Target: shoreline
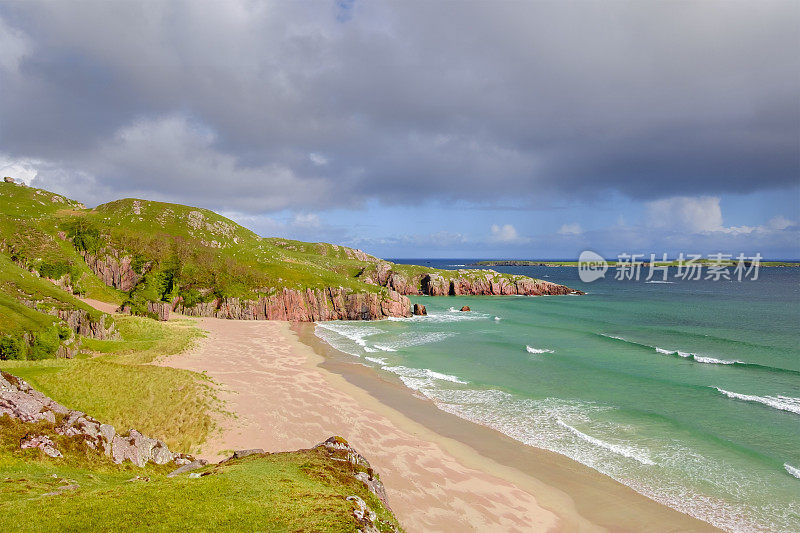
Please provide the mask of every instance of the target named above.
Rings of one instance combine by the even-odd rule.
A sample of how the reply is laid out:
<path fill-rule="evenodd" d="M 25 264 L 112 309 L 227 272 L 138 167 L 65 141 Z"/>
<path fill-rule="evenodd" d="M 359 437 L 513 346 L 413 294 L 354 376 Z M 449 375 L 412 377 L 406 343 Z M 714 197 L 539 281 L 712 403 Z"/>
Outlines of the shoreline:
<path fill-rule="evenodd" d="M 654 501 L 604 475 L 558 454 L 524 445 L 500 433 L 441 411 L 430 400 L 418 398 L 405 385 L 385 379 L 375 369 L 355 363 L 352 357 L 335 350 L 314 335 L 314 324 L 262 321 L 237 321 L 207 318 L 194 320 L 209 334 L 196 349 L 164 359 L 160 364 L 204 373 L 218 383 L 218 395 L 233 416 L 219 417 L 219 430 L 203 446 L 202 456 L 215 459 L 233 449 L 262 448 L 273 452 L 311 447 L 334 434 L 343 436 L 370 461 L 383 480 L 397 518 L 410 531 L 463 531 L 467 530 L 522 531 L 720 531 L 712 526 Z"/>
<path fill-rule="evenodd" d="M 563 455 L 524 444 L 498 431 L 462 418 L 438 408 L 434 402 L 417 394 L 392 376 L 381 374 L 373 368 L 359 363 L 354 356 L 340 352 L 315 335 L 313 324 L 293 324 L 292 328 L 301 342 L 310 346 L 323 360 L 319 368 L 341 376 L 350 384 L 363 390 L 378 401 L 413 421 L 422 425 L 441 438 L 455 441 L 480 457 L 484 461 L 483 468 L 492 468 L 495 473 L 531 492 L 544 507 L 558 514 L 567 499 L 571 508 L 591 524 L 612 531 L 722 531 L 712 525 L 653 500 L 608 476 Z M 464 450 L 454 449 L 456 455 Z"/>

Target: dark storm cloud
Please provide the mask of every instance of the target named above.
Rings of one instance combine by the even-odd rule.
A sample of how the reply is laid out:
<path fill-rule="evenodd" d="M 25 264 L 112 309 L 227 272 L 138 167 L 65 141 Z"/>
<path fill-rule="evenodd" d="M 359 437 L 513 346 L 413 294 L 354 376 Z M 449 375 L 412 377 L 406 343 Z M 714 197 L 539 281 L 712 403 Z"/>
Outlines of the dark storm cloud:
<path fill-rule="evenodd" d="M 70 184 L 96 200 L 132 195 L 187 201 L 211 207 L 254 212 L 292 207 L 313 208 L 328 205 L 356 205 L 372 197 L 388 203 L 415 203 L 422 200 L 542 203 L 559 196 L 591 197 L 611 190 L 636 198 L 752 191 L 796 185 L 800 175 L 800 33 L 800 5 L 796 2 L 396 2 L 228 2 L 199 3 L 45 2 L 5 3 L 0 9 L 0 150 L 7 158 L 33 161 L 41 185 Z"/>

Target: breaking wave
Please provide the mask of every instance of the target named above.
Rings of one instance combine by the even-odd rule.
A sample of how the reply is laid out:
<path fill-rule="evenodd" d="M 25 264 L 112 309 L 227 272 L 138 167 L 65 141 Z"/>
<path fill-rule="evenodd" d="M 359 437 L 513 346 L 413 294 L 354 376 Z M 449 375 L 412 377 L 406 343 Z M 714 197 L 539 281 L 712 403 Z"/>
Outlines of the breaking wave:
<path fill-rule="evenodd" d="M 559 419 L 557 422 L 558 425 L 568 430 L 579 438 L 594 445 L 605 449 L 612 452 L 635 460 L 645 465 L 654 465 L 655 463 L 646 455 L 630 447 L 626 446 L 618 445 L 606 442 L 586 434 L 573 427 Z"/>
<path fill-rule="evenodd" d="M 800 479 L 800 469 L 797 468 L 792 466 L 787 463 L 784 463 L 784 467 L 787 472 L 794 477 Z"/>
<path fill-rule="evenodd" d="M 661 354 L 673 356 L 703 364 L 722 365 L 759 370 L 800 375 L 800 371 L 785 368 L 746 362 L 738 360 L 722 359 L 714 357 L 701 355 L 695 353 L 676 350 L 666 349 L 651 345 L 630 340 L 623 337 L 602 333 L 596 335 L 647 349 L 651 349 Z"/>
<path fill-rule="evenodd" d="M 758 403 L 762 404 L 777 410 L 782 410 L 796 414 L 800 414 L 800 398 L 796 398 L 779 395 L 775 396 L 762 396 L 742 394 L 725 390 L 718 387 L 713 387 L 720 393 L 732 399 Z"/>
<path fill-rule="evenodd" d="M 554 351 L 549 349 L 541 349 L 532 347 L 528 345 L 526 345 L 526 351 L 533 354 L 552 353 L 554 353 Z"/>

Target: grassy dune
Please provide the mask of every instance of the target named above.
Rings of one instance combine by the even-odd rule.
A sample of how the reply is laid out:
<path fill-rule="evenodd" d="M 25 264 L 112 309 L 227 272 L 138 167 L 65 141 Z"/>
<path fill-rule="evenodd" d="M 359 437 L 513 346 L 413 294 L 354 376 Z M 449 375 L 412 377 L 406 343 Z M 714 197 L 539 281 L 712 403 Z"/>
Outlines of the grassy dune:
<path fill-rule="evenodd" d="M 64 454 L 64 458 L 52 459 L 35 449 L 19 450 L 19 441 L 32 427 L 0 416 L 0 508 L 0 530 L 5 532 L 30 531 L 140 531 L 144 530 L 185 531 L 229 530 L 242 531 L 300 531 L 341 532 L 357 530 L 348 496 L 359 495 L 384 522 L 381 529 L 397 522 L 379 500 L 341 466 L 316 449 L 249 457 L 219 465 L 210 465 L 196 472 L 210 474 L 194 479 L 184 475 L 172 478 L 165 475 L 175 467 L 150 465 L 141 469 L 129 464 L 115 465 L 101 454 L 81 449 L 74 438 L 55 436 L 54 441 Z M 52 426 L 40 421 L 35 431 L 54 435 Z"/>
<path fill-rule="evenodd" d="M 148 364 L 157 358 L 181 352 L 191 347 L 203 333 L 190 321 L 157 322 L 146 318 L 128 316 L 116 318 L 121 340 L 104 341 L 84 339 L 84 349 L 93 351 L 73 360 L 51 359 L 36 361 L 0 361 L 0 368 L 24 379 L 40 391 L 70 408 L 80 410 L 123 431 L 134 428 L 149 436 L 161 439 L 172 449 L 183 452 L 195 452 L 213 428 L 212 411 L 217 407 L 208 381 L 201 374 Z"/>

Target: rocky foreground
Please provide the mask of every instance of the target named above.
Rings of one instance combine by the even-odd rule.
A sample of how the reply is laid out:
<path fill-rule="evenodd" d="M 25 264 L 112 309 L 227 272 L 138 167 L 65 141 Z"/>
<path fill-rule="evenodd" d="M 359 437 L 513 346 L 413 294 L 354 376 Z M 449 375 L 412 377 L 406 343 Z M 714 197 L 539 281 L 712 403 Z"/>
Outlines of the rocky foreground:
<path fill-rule="evenodd" d="M 186 454 L 172 453 L 162 441 L 145 436 L 133 429 L 122 435 L 112 425 L 102 423 L 82 412 L 69 409 L 36 390 L 23 380 L 5 372 L 0 372 L 0 421 L 6 416 L 30 428 L 19 441 L 19 449 L 38 449 L 44 457 L 57 461 L 76 451 L 75 441 L 79 442 L 78 453 L 101 453 L 115 464 L 130 463 L 142 468 L 149 463 L 157 465 L 174 464 L 177 468 L 166 477 L 186 475 L 197 478 L 215 474 L 217 470 L 232 461 L 270 455 L 262 449 L 238 450 L 230 457 L 213 466 Z M 355 478 L 377 497 L 390 512 L 388 498 L 383 484 L 367 460 L 341 437 L 331 437 L 310 450 L 331 461 L 331 469 Z M 360 496 L 352 495 L 346 498 L 353 504 L 352 516 L 360 530 L 369 533 L 388 530 L 398 531 L 392 524 L 379 520 L 377 515 Z M 78 485 L 68 485 L 59 490 L 78 490 Z M 70 438 L 61 450 L 57 442 L 66 442 L 63 437 Z M 133 480 L 148 480 L 137 475 Z"/>

